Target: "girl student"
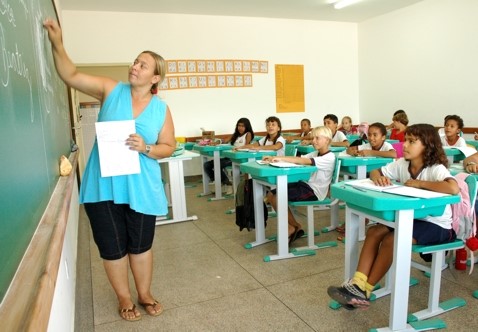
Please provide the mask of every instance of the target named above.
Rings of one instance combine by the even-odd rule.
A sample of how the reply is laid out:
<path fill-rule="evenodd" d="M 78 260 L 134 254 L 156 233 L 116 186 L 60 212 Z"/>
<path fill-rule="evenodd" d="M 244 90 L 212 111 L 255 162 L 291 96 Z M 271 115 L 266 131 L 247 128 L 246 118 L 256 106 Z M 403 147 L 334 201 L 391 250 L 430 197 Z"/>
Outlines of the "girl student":
<path fill-rule="evenodd" d="M 353 126 L 351 117 L 349 116 L 344 116 L 341 121 L 341 126 L 337 129 L 342 132 L 346 135 L 356 134 L 357 130 L 357 128 Z"/>
<path fill-rule="evenodd" d="M 457 115 L 447 115 L 444 120 L 444 136 L 441 137 L 441 140 L 444 147 L 465 147 L 467 146 L 466 142 L 464 138 L 460 137 L 461 130 L 463 129 L 464 125 L 463 119 Z"/>
<path fill-rule="evenodd" d="M 396 111 L 392 119 L 393 128 L 391 130 L 390 139 L 395 139 L 401 141 L 399 142 L 404 142 L 405 138 L 405 131 L 409 122 L 408 118 L 405 112 L 400 112 Z"/>
<path fill-rule="evenodd" d="M 406 128 L 403 150 L 403 157 L 377 170 L 371 171 L 370 178 L 377 186 L 389 186 L 392 180 L 397 181 L 407 186 L 450 194 L 456 194 L 460 191 L 457 182 L 447 169 L 448 163 L 437 131 L 431 124 L 417 124 Z M 330 286 L 327 291 L 330 297 L 348 308 L 357 307 L 368 307 L 370 303 L 369 299 L 375 285 L 386 273 L 392 264 L 394 241 L 394 230 L 382 224 L 377 224 L 368 229 L 355 274 L 352 279 L 338 287 Z M 452 228 L 452 219 L 451 206 L 447 205 L 443 214 L 437 217 L 428 216 L 422 219 L 415 219 L 413 223 L 413 243 L 422 245 L 446 243 L 454 240 L 457 236 Z"/>
<path fill-rule="evenodd" d="M 349 155 L 358 156 L 371 156 L 392 158 L 396 158 L 397 154 L 395 150 L 391 144 L 386 141 L 386 128 L 384 124 L 378 122 L 371 124 L 368 128 L 368 143 L 363 144 L 356 146 L 350 146 L 346 151 Z"/>
<path fill-rule="evenodd" d="M 288 201 L 304 201 L 323 200 L 327 195 L 332 178 L 335 162 L 335 155 L 328 149 L 332 138 L 332 131 L 328 128 L 324 126 L 312 129 L 312 143 L 316 151 L 307 154 L 300 157 L 286 156 L 264 156 L 263 160 L 271 162 L 283 161 L 303 165 L 313 165 L 317 167 L 317 171 L 312 174 L 308 182 L 300 181 L 296 183 L 288 183 Z M 288 212 L 288 224 L 289 244 L 304 235 L 301 224 L 297 222 L 292 212 L 289 207 Z M 273 190 L 267 193 L 267 201 L 277 210 L 277 202 L 276 191 Z"/>
<path fill-rule="evenodd" d="M 242 147 L 246 149 L 259 150 L 273 150 L 277 151 L 277 156 L 285 156 L 285 147 L 286 143 L 285 139 L 281 136 L 281 132 L 282 128 L 280 119 L 274 116 L 272 116 L 267 118 L 265 122 L 266 126 L 267 135 L 258 141 L 246 145 Z"/>
<path fill-rule="evenodd" d="M 254 132 L 250 123 L 249 119 L 245 118 L 240 118 L 237 122 L 234 132 L 229 139 L 226 140 L 225 143 L 229 143 L 235 147 L 233 148 L 239 148 L 250 143 L 254 137 Z M 221 183 L 224 185 L 232 185 L 225 171 L 225 168 L 232 165 L 231 159 L 227 158 L 220 158 L 221 176 Z M 210 160 L 205 162 L 203 166 L 205 172 L 211 181 L 215 180 L 214 179 L 214 160 Z"/>

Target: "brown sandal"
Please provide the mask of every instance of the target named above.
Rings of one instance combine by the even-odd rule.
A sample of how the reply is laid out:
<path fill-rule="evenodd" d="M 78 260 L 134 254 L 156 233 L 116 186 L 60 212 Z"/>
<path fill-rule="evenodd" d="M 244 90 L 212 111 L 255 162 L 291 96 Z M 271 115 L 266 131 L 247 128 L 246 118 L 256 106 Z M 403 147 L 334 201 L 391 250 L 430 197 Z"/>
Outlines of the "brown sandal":
<path fill-rule="evenodd" d="M 152 316 L 156 316 L 160 315 L 163 311 L 163 306 L 156 300 L 155 299 L 153 303 L 139 303 L 145 310 L 148 315 Z M 154 307 L 159 304 L 160 306 L 160 307 L 159 311 L 155 311 L 155 312 L 147 310 L 148 307 L 152 307 L 154 311 Z"/>
<path fill-rule="evenodd" d="M 137 321 L 141 319 L 141 315 L 137 316 L 136 316 L 135 310 L 136 312 L 136 307 L 134 303 L 133 306 L 130 308 L 119 308 L 119 313 L 122 319 L 126 320 L 127 321 Z M 127 313 L 131 313 L 130 312 L 134 313 L 135 315 L 133 318 L 129 318 L 123 314 Z"/>

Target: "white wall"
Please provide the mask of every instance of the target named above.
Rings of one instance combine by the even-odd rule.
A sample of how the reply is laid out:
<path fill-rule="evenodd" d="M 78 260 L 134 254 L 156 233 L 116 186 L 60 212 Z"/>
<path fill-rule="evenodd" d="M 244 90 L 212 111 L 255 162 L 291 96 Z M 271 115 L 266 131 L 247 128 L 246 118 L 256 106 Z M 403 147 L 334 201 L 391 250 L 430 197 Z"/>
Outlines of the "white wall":
<path fill-rule="evenodd" d="M 256 18 L 163 14 L 62 11 L 65 45 L 73 61 L 78 64 L 131 63 L 140 51 L 147 49 L 155 50 L 167 59 L 236 59 L 269 61 L 269 73 L 253 75 L 253 88 L 207 89 L 164 91 L 160 93 L 172 109 L 176 130 L 176 136 L 199 136 L 201 126 L 220 134 L 232 133 L 238 117 L 249 117 L 255 131 L 265 131 L 264 120 L 271 115 L 278 115 L 285 129 L 299 128 L 301 119 L 308 116 L 314 125 L 321 125 L 323 116 L 327 113 L 334 113 L 340 118 L 348 114 L 358 123 L 358 82 L 357 25 L 352 23 L 326 22 Z M 275 64 L 304 64 L 306 113 L 275 113 Z"/>
<path fill-rule="evenodd" d="M 364 121 L 379 121 L 390 123 L 393 112 L 398 109 L 403 109 L 408 113 L 411 123 L 427 122 L 436 125 L 443 125 L 443 118 L 449 114 L 458 114 L 464 119 L 465 127 L 477 127 L 478 81 L 478 45 L 476 33 L 478 29 L 478 0 L 428 0 L 367 21 L 358 25 L 359 64 L 360 116 Z"/>

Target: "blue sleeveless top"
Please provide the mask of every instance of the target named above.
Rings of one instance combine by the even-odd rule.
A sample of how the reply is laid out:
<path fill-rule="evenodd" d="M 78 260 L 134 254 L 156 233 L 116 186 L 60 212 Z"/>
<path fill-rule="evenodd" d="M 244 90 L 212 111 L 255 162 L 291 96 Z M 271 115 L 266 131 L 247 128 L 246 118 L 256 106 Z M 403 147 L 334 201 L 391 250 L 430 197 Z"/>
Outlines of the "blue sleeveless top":
<path fill-rule="evenodd" d="M 161 169 L 157 160 L 148 157 L 140 152 L 139 157 L 141 173 L 136 174 L 106 177 L 101 177 L 97 142 L 95 140 L 83 177 L 80 190 L 80 203 L 90 203 L 110 200 L 118 204 L 129 204 L 130 208 L 140 213 L 151 215 L 166 215 L 168 211 L 168 205 L 162 182 Z M 130 84 L 120 82 L 107 97 L 100 110 L 98 117 L 98 122 L 107 121 L 132 120 L 133 116 L 131 92 Z M 167 108 L 166 103 L 154 95 L 150 102 L 139 116 L 135 120 L 136 133 L 142 136 L 146 143 L 153 144 L 158 141 L 158 136 L 164 124 Z"/>

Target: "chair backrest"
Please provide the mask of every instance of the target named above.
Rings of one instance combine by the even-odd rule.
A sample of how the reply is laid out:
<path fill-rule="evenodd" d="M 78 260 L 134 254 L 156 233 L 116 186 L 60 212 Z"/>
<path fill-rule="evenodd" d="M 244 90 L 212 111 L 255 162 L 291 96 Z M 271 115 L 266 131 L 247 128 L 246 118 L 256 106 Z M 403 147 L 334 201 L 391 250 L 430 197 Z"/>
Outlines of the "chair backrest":
<path fill-rule="evenodd" d="M 286 144 L 285 149 L 285 156 L 296 156 L 297 150 L 297 148 L 295 144 Z"/>
<path fill-rule="evenodd" d="M 466 177 L 465 182 L 467 183 L 468 187 L 469 194 L 470 200 L 472 210 L 474 210 L 475 200 L 476 202 L 478 186 L 476 177 L 472 175 L 470 175 Z"/>
<path fill-rule="evenodd" d="M 339 175 L 340 171 L 341 161 L 336 155 L 335 157 L 335 164 L 333 173 L 332 177 L 331 184 L 335 184 L 335 183 L 339 182 Z"/>
<path fill-rule="evenodd" d="M 392 146 L 395 150 L 397 154 L 397 159 L 403 157 L 403 142 L 396 142 L 398 143 L 393 143 Z"/>

